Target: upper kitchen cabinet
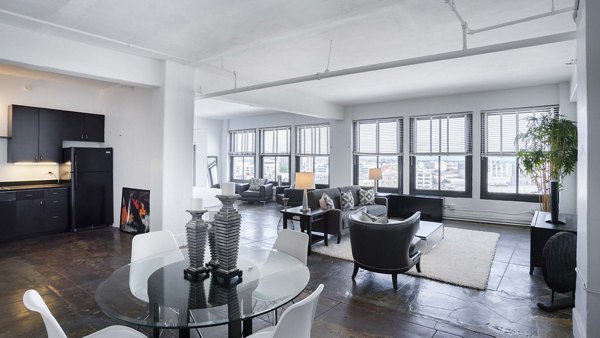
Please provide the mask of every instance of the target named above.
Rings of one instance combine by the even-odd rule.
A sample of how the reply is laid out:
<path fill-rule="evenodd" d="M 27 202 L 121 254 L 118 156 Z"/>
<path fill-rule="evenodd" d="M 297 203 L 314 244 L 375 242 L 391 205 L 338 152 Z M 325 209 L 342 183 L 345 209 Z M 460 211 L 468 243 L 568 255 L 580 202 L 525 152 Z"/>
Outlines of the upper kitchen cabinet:
<path fill-rule="evenodd" d="M 105 119 L 104 115 L 93 114 L 64 111 L 62 116 L 63 120 L 62 137 L 65 140 L 81 141 L 100 142 L 104 142 L 104 123 Z"/>
<path fill-rule="evenodd" d="M 61 152 L 62 144 L 61 127 L 62 125 L 61 114 L 57 111 L 49 109 L 24 106 L 14 105 L 9 107 L 8 120 L 8 156 L 7 161 L 12 163 L 17 162 L 58 162 L 62 159 Z"/>

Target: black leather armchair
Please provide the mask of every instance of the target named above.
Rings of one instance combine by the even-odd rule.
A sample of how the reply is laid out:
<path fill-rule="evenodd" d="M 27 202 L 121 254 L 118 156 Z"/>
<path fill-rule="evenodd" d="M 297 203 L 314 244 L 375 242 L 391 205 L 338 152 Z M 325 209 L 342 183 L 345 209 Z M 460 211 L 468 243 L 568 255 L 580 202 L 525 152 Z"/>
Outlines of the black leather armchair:
<path fill-rule="evenodd" d="M 261 186 L 258 191 L 249 190 L 249 183 L 243 184 L 236 184 L 236 193 L 241 195 L 240 200 L 250 202 L 261 202 L 265 203 L 269 201 L 273 200 L 273 184 L 269 182 Z"/>
<path fill-rule="evenodd" d="M 415 236 L 419 228 L 420 218 L 420 212 L 417 212 L 407 219 L 402 221 L 394 221 L 384 224 L 360 221 L 360 210 L 349 215 L 349 224 L 351 247 L 354 260 L 354 269 L 352 279 L 356 277 L 359 268 L 379 273 L 392 274 L 393 289 L 397 291 L 397 274 L 406 272 L 416 265 L 417 271 L 421 273 L 420 264 L 421 252 L 417 250 L 417 245 L 420 239 Z"/>

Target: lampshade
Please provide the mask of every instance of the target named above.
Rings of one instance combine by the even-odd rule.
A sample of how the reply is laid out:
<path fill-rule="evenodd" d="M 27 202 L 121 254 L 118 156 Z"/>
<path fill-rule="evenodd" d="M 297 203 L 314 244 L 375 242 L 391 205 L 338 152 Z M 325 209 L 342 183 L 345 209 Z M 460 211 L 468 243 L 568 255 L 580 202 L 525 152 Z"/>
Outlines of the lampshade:
<path fill-rule="evenodd" d="M 382 172 L 380 168 L 370 168 L 369 171 L 369 179 L 372 180 L 381 180 L 382 178 Z"/>
<path fill-rule="evenodd" d="M 295 174 L 295 188 L 298 189 L 315 189 L 315 187 L 314 172 L 299 172 Z"/>

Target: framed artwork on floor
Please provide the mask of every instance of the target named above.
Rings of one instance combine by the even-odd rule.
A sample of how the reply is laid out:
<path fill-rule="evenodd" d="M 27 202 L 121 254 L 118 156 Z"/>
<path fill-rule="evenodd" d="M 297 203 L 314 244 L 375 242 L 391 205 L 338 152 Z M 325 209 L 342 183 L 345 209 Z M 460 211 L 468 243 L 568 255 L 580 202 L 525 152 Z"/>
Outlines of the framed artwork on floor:
<path fill-rule="evenodd" d="M 147 190 L 123 187 L 122 192 L 120 219 L 120 230 L 127 233 L 138 234 L 149 232 L 150 220 L 150 207 L 149 203 L 150 199 L 150 191 Z"/>

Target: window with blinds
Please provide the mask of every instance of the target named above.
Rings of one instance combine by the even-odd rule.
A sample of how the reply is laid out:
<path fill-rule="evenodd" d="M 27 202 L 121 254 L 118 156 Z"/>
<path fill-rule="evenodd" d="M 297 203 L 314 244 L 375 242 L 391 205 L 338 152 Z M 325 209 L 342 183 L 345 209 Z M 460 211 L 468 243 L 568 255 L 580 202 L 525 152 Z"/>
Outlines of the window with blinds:
<path fill-rule="evenodd" d="M 230 159 L 231 169 L 230 173 L 232 181 L 247 180 L 255 176 L 256 131 L 253 129 L 251 130 L 242 130 L 230 131 Z"/>
<path fill-rule="evenodd" d="M 268 128 L 260 129 L 260 145 L 261 177 L 266 178 L 273 182 L 280 182 L 287 184 L 290 182 L 290 157 L 291 147 L 290 145 L 291 127 L 278 127 L 276 128 Z"/>
<path fill-rule="evenodd" d="M 481 115 L 481 198 L 490 199 L 529 201 L 533 202 L 537 201 L 538 188 L 534 182 L 521 172 L 516 153 L 525 145 L 516 138 L 521 133 L 526 131 L 528 127 L 528 122 L 530 118 L 548 114 L 559 115 L 559 106 L 555 105 L 545 106 L 485 111 Z"/>
<path fill-rule="evenodd" d="M 240 130 L 236 131 L 230 131 L 230 155 L 254 155 L 256 147 L 255 146 L 255 138 L 256 130 Z"/>
<path fill-rule="evenodd" d="M 369 179 L 368 172 L 370 168 L 380 168 L 382 171 L 382 178 L 378 183 L 379 191 L 386 192 L 398 192 L 401 188 L 401 181 L 402 175 L 401 164 L 403 132 L 403 120 L 399 118 L 392 119 L 354 121 L 354 183 L 363 186 L 374 186 L 374 181 Z"/>
<path fill-rule="evenodd" d="M 328 124 L 321 124 L 319 125 L 305 125 L 296 127 L 296 171 L 301 172 L 315 172 L 315 184 L 325 185 L 329 185 L 329 168 L 330 128 Z"/>
<path fill-rule="evenodd" d="M 296 132 L 297 145 L 296 152 L 299 155 L 329 155 L 329 131 L 330 133 L 329 125 L 310 125 L 306 126 L 298 126 Z"/>
<path fill-rule="evenodd" d="M 472 113 L 453 113 L 442 115 L 415 117 L 410 119 L 410 154 L 411 176 L 410 192 L 415 193 L 448 196 L 471 197 L 472 159 Z"/>

